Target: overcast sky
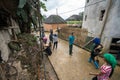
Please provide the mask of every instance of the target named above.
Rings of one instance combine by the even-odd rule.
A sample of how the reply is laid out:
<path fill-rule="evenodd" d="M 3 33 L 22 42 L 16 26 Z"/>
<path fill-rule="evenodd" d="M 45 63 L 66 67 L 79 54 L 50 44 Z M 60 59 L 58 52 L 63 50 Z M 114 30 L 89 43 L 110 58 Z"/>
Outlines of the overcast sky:
<path fill-rule="evenodd" d="M 63 19 L 64 18 L 65 19 L 69 17 L 74 14 L 78 14 L 83 11 L 84 11 L 84 8 L 80 8 L 85 6 L 85 0 L 47 0 L 47 2 L 45 2 L 46 6 L 48 11 L 46 12 L 45 13 L 42 9 L 42 14 L 46 15 L 47 17 L 53 14 L 56 14 L 56 8 L 59 16 L 60 15 Z"/>

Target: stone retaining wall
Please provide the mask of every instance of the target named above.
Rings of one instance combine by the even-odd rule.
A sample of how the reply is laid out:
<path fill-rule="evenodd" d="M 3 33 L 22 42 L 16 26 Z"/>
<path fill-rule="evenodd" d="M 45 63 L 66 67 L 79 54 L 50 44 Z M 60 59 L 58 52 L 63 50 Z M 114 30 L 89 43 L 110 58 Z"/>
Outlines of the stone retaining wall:
<path fill-rule="evenodd" d="M 89 32 L 85 29 L 78 28 L 70 27 L 66 27 L 61 29 L 59 35 L 58 33 L 59 37 L 60 38 L 66 40 L 68 40 L 68 38 L 72 31 L 73 33 L 74 31 L 75 39 L 75 44 L 79 46 L 83 46 L 85 44 L 88 33 Z"/>

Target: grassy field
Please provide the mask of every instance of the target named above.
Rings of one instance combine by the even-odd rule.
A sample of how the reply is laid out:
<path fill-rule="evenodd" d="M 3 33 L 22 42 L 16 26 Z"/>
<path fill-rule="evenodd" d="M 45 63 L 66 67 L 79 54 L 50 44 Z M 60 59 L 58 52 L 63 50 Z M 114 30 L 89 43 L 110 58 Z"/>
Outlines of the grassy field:
<path fill-rule="evenodd" d="M 67 21 L 67 24 L 82 24 L 82 21 Z"/>

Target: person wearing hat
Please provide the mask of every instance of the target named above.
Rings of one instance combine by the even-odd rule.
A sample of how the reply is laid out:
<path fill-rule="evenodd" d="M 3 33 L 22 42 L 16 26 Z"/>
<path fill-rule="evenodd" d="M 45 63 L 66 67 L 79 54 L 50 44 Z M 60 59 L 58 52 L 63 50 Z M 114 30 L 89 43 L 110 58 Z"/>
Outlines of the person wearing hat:
<path fill-rule="evenodd" d="M 93 80 L 109 80 L 111 77 L 114 71 L 114 67 L 115 68 L 117 63 L 116 59 L 113 55 L 109 53 L 105 53 L 103 56 L 104 61 L 105 63 L 101 66 L 100 71 L 99 73 L 95 73 L 91 72 L 88 74 L 93 75 L 94 75 L 96 76 L 91 79 Z"/>
<path fill-rule="evenodd" d="M 103 47 L 101 43 L 100 45 L 100 38 L 96 38 L 93 40 L 93 44 L 91 48 L 92 48 L 91 51 L 90 57 L 88 61 L 90 62 L 94 61 L 93 62 L 97 70 L 99 68 L 99 64 L 98 63 L 95 59 L 95 57 L 99 55 L 101 52 Z"/>

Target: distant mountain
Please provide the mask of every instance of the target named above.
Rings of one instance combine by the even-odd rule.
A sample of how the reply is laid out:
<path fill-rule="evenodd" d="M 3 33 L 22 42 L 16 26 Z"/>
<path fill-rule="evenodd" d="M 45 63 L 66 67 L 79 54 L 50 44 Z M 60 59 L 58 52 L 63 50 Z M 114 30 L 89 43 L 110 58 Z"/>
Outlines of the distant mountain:
<path fill-rule="evenodd" d="M 74 15 L 70 16 L 70 17 L 65 20 L 67 21 L 79 21 L 80 20 L 80 16 L 78 15 Z"/>

